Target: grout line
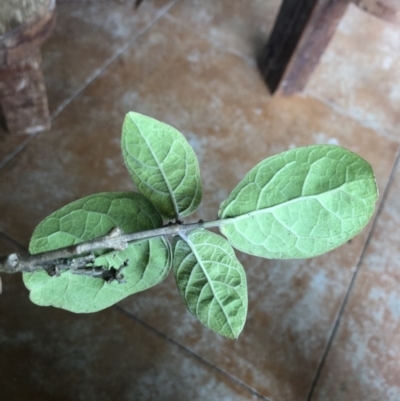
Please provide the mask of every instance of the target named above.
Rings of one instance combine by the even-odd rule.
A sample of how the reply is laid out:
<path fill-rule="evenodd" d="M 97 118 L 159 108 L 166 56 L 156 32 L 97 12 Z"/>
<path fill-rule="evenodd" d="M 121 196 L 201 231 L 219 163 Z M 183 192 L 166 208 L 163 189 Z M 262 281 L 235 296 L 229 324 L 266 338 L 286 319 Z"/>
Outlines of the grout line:
<path fill-rule="evenodd" d="M 129 41 L 118 50 L 110 57 L 86 79 L 84 83 L 75 92 L 71 97 L 63 101 L 52 114 L 52 121 L 77 97 L 83 92 L 85 88 L 91 84 L 94 80 L 106 71 L 110 65 L 114 63 L 122 54 L 146 32 L 154 26 L 179 0 L 174 0 L 166 6 L 159 11 L 153 21 L 152 21 L 145 27 L 140 30 L 133 39 Z"/>
<path fill-rule="evenodd" d="M 27 251 L 27 248 L 3 232 L 0 232 L 0 238 L 1 238 L 10 243 L 14 246 L 19 250 L 25 252 Z"/>
<path fill-rule="evenodd" d="M 38 133 L 36 134 L 32 134 L 27 137 L 25 141 L 24 141 L 5 157 L 1 160 L 0 165 L 0 170 L 4 167 L 17 155 L 38 135 Z"/>
<path fill-rule="evenodd" d="M 400 163 L 400 150 L 398 150 L 396 158 L 386 186 L 378 209 L 367 238 L 359 258 L 357 264 L 346 293 L 334 323 L 332 331 L 326 346 L 312 382 L 310 388 L 309 392 L 306 398 L 306 401 L 312 401 L 315 390 L 325 364 L 329 353 L 338 330 L 346 307 L 350 298 L 351 293 L 356 281 L 367 250 L 371 241 L 378 220 L 381 214 L 394 178 L 395 173 Z"/>
<path fill-rule="evenodd" d="M 99 68 L 95 69 L 78 89 L 68 98 L 63 101 L 51 114 L 50 118 L 52 123 L 65 108 L 73 101 L 92 83 L 102 74 L 130 47 L 144 34 L 156 24 L 159 20 L 165 16 L 168 12 L 179 0 L 173 0 L 160 10 L 149 24 L 138 31 L 136 35 L 107 59 Z M 39 132 L 32 135 L 12 152 L 6 157 L 5 157 L 0 165 L 0 170 L 4 167 L 15 157 L 28 146 L 30 142 L 43 132 Z"/>
<path fill-rule="evenodd" d="M 202 364 L 207 366 L 209 368 L 216 371 L 246 390 L 257 397 L 261 400 L 266 401 L 272 401 L 271 399 L 266 397 L 259 393 L 254 389 L 235 377 L 231 375 L 222 369 L 206 360 L 181 344 L 142 320 L 133 315 L 127 311 L 117 304 L 113 307 L 126 315 L 131 319 L 135 321 L 148 329 L 171 344 L 177 347 L 194 358 Z"/>

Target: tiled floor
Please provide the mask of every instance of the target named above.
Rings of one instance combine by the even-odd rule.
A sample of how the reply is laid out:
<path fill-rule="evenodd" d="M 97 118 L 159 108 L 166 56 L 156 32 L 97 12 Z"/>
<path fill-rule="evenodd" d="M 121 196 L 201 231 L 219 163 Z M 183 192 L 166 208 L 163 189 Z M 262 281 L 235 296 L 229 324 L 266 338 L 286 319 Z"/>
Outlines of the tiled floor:
<path fill-rule="evenodd" d="M 146 0 L 136 13 L 131 0 L 68 1 L 59 2 L 56 32 L 43 47 L 44 69 L 53 119 L 52 130 L 33 137 L 0 135 L 0 255 L 27 245 L 34 226 L 50 212 L 75 199 L 92 193 L 133 188 L 120 154 L 119 138 L 124 114 L 133 109 L 176 126 L 187 137 L 199 156 L 205 193 L 203 204 L 193 218 L 214 219 L 218 206 L 245 173 L 261 159 L 294 147 L 318 143 L 338 144 L 359 153 L 374 166 L 381 195 L 375 220 L 355 239 L 329 254 L 308 260 L 269 261 L 238 254 L 247 271 L 250 295 L 248 322 L 238 341 L 227 340 L 205 329 L 187 313 L 170 277 L 157 287 L 129 298 L 112 308 L 92 315 L 76 315 L 52 308 L 41 308 L 32 304 L 19 276 L 4 276 L 0 307 L 0 380 L 1 398 L 8 401 L 43 400 L 179 400 L 362 401 L 400 400 L 400 285 L 399 208 L 400 172 L 396 164 L 400 144 L 398 98 L 400 91 L 400 26 L 385 23 L 353 6 L 348 10 L 304 93 L 290 98 L 272 98 L 260 78 L 253 54 L 268 35 L 281 2 L 277 0 Z"/>

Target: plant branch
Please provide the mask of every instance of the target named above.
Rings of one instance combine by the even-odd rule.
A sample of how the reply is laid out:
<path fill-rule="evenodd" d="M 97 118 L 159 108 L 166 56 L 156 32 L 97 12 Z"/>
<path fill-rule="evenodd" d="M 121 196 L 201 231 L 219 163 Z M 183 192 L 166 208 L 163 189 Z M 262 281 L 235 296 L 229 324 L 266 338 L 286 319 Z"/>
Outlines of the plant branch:
<path fill-rule="evenodd" d="M 132 233 L 125 233 L 118 227 L 113 229 L 106 235 L 92 240 L 46 252 L 35 254 L 26 254 L 14 253 L 0 257 L 0 272 L 9 273 L 46 271 L 51 275 L 64 270 L 70 270 L 76 274 L 84 274 L 82 273 L 76 273 L 79 269 L 88 268 L 88 264 L 93 264 L 95 258 L 93 253 L 104 249 L 115 250 L 124 250 L 131 242 L 169 235 L 179 235 L 195 229 L 215 227 L 220 225 L 223 220 L 218 220 L 206 222 L 201 220 L 197 223 L 183 224 L 182 222 L 170 223 L 160 228 Z M 90 266 L 91 272 L 93 266 Z"/>
<path fill-rule="evenodd" d="M 128 266 L 129 259 L 124 261 L 124 262 L 118 269 L 114 267 L 108 268 L 104 266 L 92 266 L 69 270 L 74 274 L 89 276 L 95 278 L 99 278 L 109 283 L 116 280 L 120 284 L 125 283 L 124 277 L 122 273 L 123 269 Z"/>

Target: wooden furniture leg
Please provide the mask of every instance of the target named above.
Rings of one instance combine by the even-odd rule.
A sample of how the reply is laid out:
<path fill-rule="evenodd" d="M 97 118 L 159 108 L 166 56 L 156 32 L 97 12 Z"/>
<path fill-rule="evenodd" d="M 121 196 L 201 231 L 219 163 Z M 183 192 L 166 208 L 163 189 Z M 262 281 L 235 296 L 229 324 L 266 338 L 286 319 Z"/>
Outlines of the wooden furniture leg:
<path fill-rule="evenodd" d="M 19 133 L 32 134 L 50 128 L 50 119 L 46 91 L 43 77 L 41 69 L 41 59 L 39 51 L 28 58 L 15 65 L 0 69 L 0 100 L 2 109 L 8 130 L 12 133 Z"/>
<path fill-rule="evenodd" d="M 268 42 L 259 58 L 259 64 L 260 70 L 272 92 L 283 95 L 290 95 L 297 92 L 301 92 L 317 64 L 324 50 L 334 33 L 339 22 L 351 0 L 284 0 L 278 15 L 275 26 Z"/>
<path fill-rule="evenodd" d="M 354 3 L 362 9 L 380 18 L 393 23 L 400 23 L 400 4 L 398 0 L 283 0 L 274 28 L 267 44 L 264 48 L 259 58 L 259 67 L 272 93 L 283 95 L 289 95 L 302 91 L 334 33 L 349 3 Z"/>
<path fill-rule="evenodd" d="M 40 47 L 50 34 L 55 24 L 55 0 L 49 0 L 49 6 L 38 15 L 27 21 L 20 26 L 0 37 L 0 103 L 9 132 L 14 133 L 32 134 L 50 128 L 50 119 L 46 91 L 41 66 Z"/>

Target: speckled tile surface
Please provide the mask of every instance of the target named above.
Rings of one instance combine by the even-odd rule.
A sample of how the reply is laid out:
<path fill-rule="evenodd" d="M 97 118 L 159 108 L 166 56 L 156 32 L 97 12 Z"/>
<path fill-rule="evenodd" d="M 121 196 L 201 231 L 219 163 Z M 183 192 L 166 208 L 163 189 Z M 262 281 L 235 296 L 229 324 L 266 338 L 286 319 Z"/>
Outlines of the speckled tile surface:
<path fill-rule="evenodd" d="M 244 0 L 237 0 L 233 1 L 229 0 L 210 1 L 196 0 L 182 0 L 165 15 L 169 19 L 184 26 L 191 31 L 196 33 L 209 41 L 214 45 L 226 51 L 230 51 L 242 57 L 253 64 L 255 54 L 266 41 L 272 28 L 282 0 L 254 0 L 250 1 Z"/>
<path fill-rule="evenodd" d="M 172 343 L 115 307 L 95 314 L 77 315 L 53 308 L 39 308 L 29 301 L 28 294 L 19 275 L 3 277 L 3 293 L 0 297 L 0 382 L 2 399 L 11 401 L 83 400 L 87 401 L 110 400 L 132 401 L 143 400 L 173 401 L 204 400 L 211 394 L 218 400 L 240 401 L 257 400 L 257 396 L 219 371 L 204 363 L 181 347 Z M 0 236 L 0 250 L 9 247 Z"/>
<path fill-rule="evenodd" d="M 379 400 L 396 401 L 400 399 L 400 253 L 399 229 L 400 223 L 400 205 L 398 198 L 400 187 L 400 170 L 398 165 L 394 180 L 372 236 L 363 262 L 360 268 L 356 282 L 343 315 L 340 326 L 328 355 L 322 375 L 318 383 L 313 400 L 359 400 L 372 401 Z"/>
<path fill-rule="evenodd" d="M 274 400 L 302 400 L 306 397 L 316 369 L 321 358 L 341 303 L 361 253 L 367 232 L 367 230 L 346 246 L 325 256 L 305 261 L 267 261 L 243 255 L 238 255 L 246 269 L 250 292 L 248 322 L 241 337 L 234 343 L 219 337 L 203 328 L 187 313 L 177 293 L 172 279 L 157 287 L 121 303 L 122 307 L 160 329 L 173 339 L 183 343 L 192 350 L 251 386 L 263 395 Z M 203 175 L 219 181 L 206 180 L 204 213 L 210 217 L 224 196 L 254 161 L 253 157 L 262 153 L 270 155 L 278 151 L 277 147 L 287 148 L 304 145 L 309 141 L 326 143 L 335 141 L 360 153 L 368 151 L 369 155 L 363 154 L 374 166 L 377 172 L 382 159 L 373 162 L 374 155 L 388 153 L 390 163 L 384 178 L 379 179 L 382 190 L 386 186 L 387 172 L 391 170 L 398 148 L 394 143 L 386 142 L 387 147 L 385 151 L 369 148 L 370 143 L 383 145 L 376 133 L 362 128 L 351 120 L 337 115 L 323 105 L 312 99 L 295 98 L 288 100 L 274 100 L 264 107 L 260 121 L 244 108 L 245 126 L 254 128 L 246 132 L 239 125 L 237 130 L 231 131 L 238 141 L 221 150 L 216 148 L 216 141 L 202 146 L 209 153 L 203 156 Z M 256 143 L 256 136 L 263 138 L 255 150 L 252 145 Z M 190 101 L 186 99 L 177 107 L 188 107 Z M 267 121 L 268 129 L 262 134 L 262 123 Z M 193 132 L 193 128 L 187 128 L 187 132 Z"/>
<path fill-rule="evenodd" d="M 231 53 L 222 53 L 184 28 L 164 19 L 114 64 L 104 75 L 94 83 L 56 119 L 50 132 L 42 134 L 0 172 L 1 199 L 4 215 L 0 222 L 0 228 L 21 242 L 26 244 L 34 227 L 47 213 L 76 198 L 92 193 L 134 188 L 123 164 L 120 148 L 120 138 L 122 122 L 126 112 L 133 109 L 148 114 L 179 127 L 198 151 L 200 162 L 212 171 L 203 173 L 204 180 L 210 183 L 209 196 L 220 202 L 238 181 L 245 171 L 266 156 L 267 143 L 254 147 L 252 138 L 267 134 L 268 124 L 262 115 L 263 109 L 270 101 L 270 97 L 255 69 Z M 227 166 L 220 168 L 228 156 L 233 154 L 240 159 L 236 164 L 242 171 Z M 222 195 L 219 182 L 224 180 L 232 185 Z M 208 150 L 207 145 L 217 154 L 213 159 L 205 159 Z M 240 151 L 245 143 L 251 151 L 249 155 Z M 195 63 L 192 56 L 195 52 L 203 56 Z M 41 158 L 43 149 L 52 149 L 51 153 Z M 275 153 L 286 148 L 277 142 Z M 17 219 L 19 205 L 25 212 Z M 36 201 L 27 203 L 25 199 L 35 197 Z M 170 34 L 174 34 L 174 42 L 167 40 Z M 248 123 L 249 118 L 257 122 L 257 126 Z M 135 78 L 141 74 L 144 80 L 140 82 Z M 7 217 L 11 209 L 13 217 Z M 245 96 L 240 92 L 246 90 Z"/>
<path fill-rule="evenodd" d="M 174 4 L 175 0 L 147 0 L 137 11 L 134 6 L 135 0 L 109 0 L 105 1 L 73 2 L 65 3 L 61 2 L 57 4 L 57 21 L 56 26 L 52 34 L 42 47 L 42 67 L 47 90 L 50 113 L 54 116 L 64 107 L 93 79 L 130 43 L 134 41 L 144 32 Z M 8 135 L 0 126 L 0 168 L 31 139 L 26 135 Z"/>
<path fill-rule="evenodd" d="M 55 105 L 67 98 L 91 76 L 95 79 L 56 116 L 51 130 L 36 137 L 0 171 L 0 228 L 12 241 L 0 233 L 0 253 L 14 251 L 16 241 L 26 246 L 36 224 L 52 211 L 77 198 L 97 192 L 134 189 L 120 154 L 120 136 L 123 117 L 129 109 L 144 113 L 178 127 L 196 150 L 201 166 L 205 199 L 193 218 L 215 219 L 219 205 L 250 168 L 266 157 L 294 147 L 322 143 L 341 145 L 361 155 L 375 167 L 380 193 L 384 193 L 399 150 L 397 137 L 387 133 L 396 120 L 394 107 L 376 103 L 367 116 L 379 125 L 368 124 L 340 106 L 343 96 L 340 92 L 324 97 L 339 82 L 325 60 L 316 71 L 319 87 L 311 86 L 305 95 L 272 99 L 252 61 L 254 39 L 270 32 L 279 1 L 238 0 L 204 3 L 193 0 L 180 0 L 99 75 L 98 65 L 130 40 L 130 29 L 118 34 L 119 21 L 129 21 L 131 1 L 107 1 L 101 2 L 65 2 L 58 37 L 43 50 L 49 55 L 47 69 L 49 90 Z M 74 315 L 64 311 L 32 305 L 18 275 L 3 277 L 4 294 L 0 296 L 0 365 L 9 373 L 0 377 L 0 387 L 8 400 L 90 400 L 233 400 L 306 401 L 384 399 L 397 395 L 390 372 L 397 372 L 396 258 L 381 258 L 389 234 L 388 251 L 396 255 L 396 224 L 399 210 L 395 206 L 398 178 L 382 214 L 382 226 L 377 225 L 347 307 L 311 400 L 309 392 L 366 242 L 371 224 L 360 235 L 334 252 L 320 257 L 301 261 L 267 261 L 237 253 L 247 272 L 250 293 L 248 322 L 238 341 L 227 340 L 202 327 L 185 309 L 170 275 L 165 282 L 149 291 L 132 296 L 111 309 L 92 315 Z M 381 76 L 352 66 L 343 78 L 356 82 L 361 75 L 366 89 L 381 84 Z M 149 1 L 144 11 L 146 25 L 169 1 Z M 384 272 L 362 273 L 380 263 Z M 386 79 L 394 79 L 397 70 L 389 68 Z M 75 25 L 68 39 L 61 34 Z M 81 46 L 76 58 L 72 49 Z M 391 212 L 397 217 L 388 225 Z M 109 38 L 97 45 L 96 38 Z M 373 339 L 365 330 L 370 326 Z M 365 306 L 372 301 L 372 311 Z"/>
<path fill-rule="evenodd" d="M 140 8 L 136 11 L 133 0 L 110 0 L 106 1 L 98 1 L 58 3 L 57 8 L 58 17 L 56 27 L 52 35 L 42 47 L 43 67 L 51 111 L 55 110 L 63 103 L 73 96 L 102 70 L 109 62 L 129 44 L 133 42 L 170 8 L 176 0 L 146 0 Z"/>
<path fill-rule="evenodd" d="M 398 105 L 400 101 L 400 25 L 395 25 L 384 21 L 369 14 L 350 4 L 320 62 L 306 87 L 305 92 L 320 99 L 340 112 L 348 115 L 365 125 L 390 138 L 399 141 L 400 137 L 399 129 L 400 121 L 400 115 Z"/>

